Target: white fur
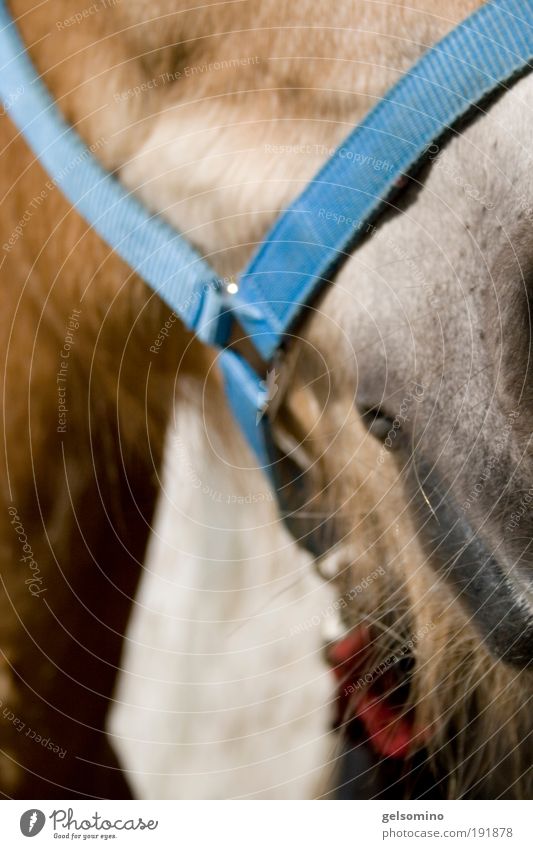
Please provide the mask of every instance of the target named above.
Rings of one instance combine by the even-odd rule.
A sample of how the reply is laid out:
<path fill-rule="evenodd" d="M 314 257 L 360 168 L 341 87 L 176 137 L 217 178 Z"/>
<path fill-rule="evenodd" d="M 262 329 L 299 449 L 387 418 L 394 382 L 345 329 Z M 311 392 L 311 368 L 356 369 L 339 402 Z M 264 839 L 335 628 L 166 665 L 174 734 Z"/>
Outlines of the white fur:
<path fill-rule="evenodd" d="M 331 674 L 321 659 L 321 625 L 331 617 L 321 615 L 329 600 L 328 588 L 314 576 L 307 557 L 293 545 L 277 518 L 275 503 L 268 499 L 246 505 L 246 498 L 272 498 L 267 482 L 259 471 L 229 473 L 226 464 L 217 458 L 204 433 L 199 412 L 179 402 L 176 422 L 168 436 L 162 495 L 147 563 L 127 640 L 125 663 L 110 728 L 138 795 L 146 798 L 311 798 L 324 788 L 324 779 L 334 743 L 328 732 L 328 702 L 332 695 Z M 233 452 L 240 461 L 252 457 L 239 434 Z"/>

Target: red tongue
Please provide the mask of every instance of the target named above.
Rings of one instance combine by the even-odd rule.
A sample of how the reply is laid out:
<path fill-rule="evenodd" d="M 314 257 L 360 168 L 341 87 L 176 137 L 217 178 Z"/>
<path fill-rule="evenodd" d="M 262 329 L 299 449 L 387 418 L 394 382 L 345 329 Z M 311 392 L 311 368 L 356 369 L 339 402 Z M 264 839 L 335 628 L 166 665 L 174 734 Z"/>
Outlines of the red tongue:
<path fill-rule="evenodd" d="M 354 719 L 359 720 L 364 727 L 369 740 L 378 754 L 385 757 L 400 758 L 407 757 L 417 736 L 414 729 L 412 712 L 406 711 L 402 705 L 395 704 L 390 695 L 391 686 L 390 673 L 377 674 L 366 684 L 365 675 L 365 661 L 371 642 L 369 628 L 361 626 L 344 638 L 330 647 L 328 651 L 328 658 L 338 682 L 337 709 L 337 727 Z"/>
<path fill-rule="evenodd" d="M 401 759 L 408 756 L 415 737 L 413 725 L 408 716 L 390 707 L 382 697 L 373 697 L 365 693 L 355 707 L 354 716 L 362 722 L 368 735 L 369 740 L 377 752 L 382 756 Z"/>
<path fill-rule="evenodd" d="M 361 666 L 364 660 L 363 652 L 366 652 L 371 643 L 369 630 L 365 626 L 361 626 L 339 641 L 331 645 L 328 651 L 328 659 L 333 668 L 334 673 L 339 680 L 344 680 L 346 672 L 355 671 L 354 667 Z"/>

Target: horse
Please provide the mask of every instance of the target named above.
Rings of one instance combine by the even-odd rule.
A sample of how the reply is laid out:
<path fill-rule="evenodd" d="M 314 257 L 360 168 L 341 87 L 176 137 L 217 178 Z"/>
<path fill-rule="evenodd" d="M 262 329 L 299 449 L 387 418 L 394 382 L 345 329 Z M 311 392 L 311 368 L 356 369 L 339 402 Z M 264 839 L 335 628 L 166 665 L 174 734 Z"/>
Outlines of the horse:
<path fill-rule="evenodd" d="M 1 741 L 0 786 L 5 797 L 127 797 L 132 791 L 106 728 L 126 641 L 131 659 L 144 632 L 129 619 L 149 545 L 144 593 L 173 561 L 203 551 L 207 536 L 212 557 L 234 564 L 215 584 L 223 619 L 241 623 L 243 606 L 232 609 L 232 591 L 243 597 L 261 556 L 268 590 L 315 568 L 325 583 L 298 594 L 332 604 L 340 619 L 338 633 L 326 634 L 325 657 L 338 679 L 333 694 L 319 665 L 317 628 L 307 631 L 304 649 L 289 632 L 290 656 L 311 683 L 320 678 L 303 742 L 307 780 L 292 785 L 270 764 L 262 793 L 325 795 L 335 754 L 326 730 L 330 720 L 354 742 L 341 745 L 371 753 L 355 793 L 456 798 L 527 798 L 531 788 L 531 688 L 530 511 L 530 232 L 533 188 L 529 165 L 531 77 L 525 76 L 444 144 L 431 148 L 426 166 L 406 186 L 299 324 L 274 379 L 272 433 L 278 455 L 300 486 L 279 485 L 279 506 L 230 416 L 214 351 L 198 342 L 76 213 L 42 171 L 5 113 L 0 119 L 3 168 L 2 237 L 3 457 Z M 61 110 L 95 155 L 128 189 L 182 232 L 227 280 L 237 275 L 276 217 L 380 96 L 430 46 L 481 4 L 472 0 L 446 0 L 437 12 L 427 0 L 387 7 L 361 1 L 331 7 L 321 0 L 296 4 L 234 0 L 207 6 L 198 0 L 119 3 L 11 0 L 10 7 L 32 59 Z M 243 501 L 225 526 L 216 525 L 224 493 Z M 119 696 L 111 734 L 120 736 L 127 710 Z M 201 519 L 189 508 L 197 480 L 204 495 Z M 268 655 L 267 639 L 259 640 L 253 663 Z M 347 210 L 323 209 L 318 212 L 336 222 Z M 210 576 L 204 576 L 196 602 L 205 602 Z M 294 723 L 286 722 L 283 741 L 288 751 Z M 294 623 L 304 622 L 312 608 L 302 605 Z M 391 163 L 375 160 L 366 167 L 386 169 Z M 254 751 L 252 734 L 241 743 Z M 213 796 L 227 792 L 215 782 Z"/>

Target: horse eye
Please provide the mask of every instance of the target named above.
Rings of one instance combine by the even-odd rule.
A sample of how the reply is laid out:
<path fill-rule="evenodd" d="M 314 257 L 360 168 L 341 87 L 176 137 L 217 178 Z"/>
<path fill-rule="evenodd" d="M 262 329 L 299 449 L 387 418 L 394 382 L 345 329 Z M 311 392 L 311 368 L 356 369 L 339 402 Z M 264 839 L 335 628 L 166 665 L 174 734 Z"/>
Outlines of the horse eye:
<path fill-rule="evenodd" d="M 361 418 L 368 430 L 375 438 L 383 442 L 398 428 L 395 428 L 395 420 L 378 406 L 370 407 L 359 407 Z"/>

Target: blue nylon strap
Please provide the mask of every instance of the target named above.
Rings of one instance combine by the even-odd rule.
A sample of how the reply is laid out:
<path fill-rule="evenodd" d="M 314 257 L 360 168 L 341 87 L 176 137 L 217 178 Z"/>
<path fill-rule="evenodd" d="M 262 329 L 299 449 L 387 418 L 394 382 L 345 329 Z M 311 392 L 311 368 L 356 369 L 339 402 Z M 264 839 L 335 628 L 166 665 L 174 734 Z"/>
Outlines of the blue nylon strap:
<path fill-rule="evenodd" d="M 533 56 L 533 2 L 529 0 L 497 0 L 482 7 L 424 55 L 399 81 L 347 138 L 304 191 L 276 222 L 243 274 L 233 313 L 266 361 L 270 359 L 300 315 L 302 309 L 325 284 L 361 238 L 383 204 L 394 192 L 399 179 L 413 169 L 429 146 L 456 124 L 474 105 L 525 70 Z"/>
<path fill-rule="evenodd" d="M 0 0 L 0 100 L 50 177 L 89 224 L 204 342 L 222 346 L 229 340 L 230 314 L 236 318 L 266 362 L 270 361 L 306 305 L 331 278 L 394 192 L 400 178 L 413 170 L 427 149 L 488 95 L 526 71 L 533 56 L 533 0 L 496 0 L 486 4 L 425 54 L 352 133 L 294 203 L 281 216 L 242 275 L 238 293 L 230 298 L 213 270 L 176 231 L 157 216 L 152 215 L 102 167 L 71 126 L 67 126 L 32 64 L 4 2 Z M 219 361 L 225 377 L 228 399 L 242 428 L 264 467 L 269 465 L 269 454 L 263 437 L 269 421 L 256 415 L 267 399 L 261 379 L 239 355 L 228 349 L 221 351 Z"/>
<path fill-rule="evenodd" d="M 186 324 L 206 342 L 216 342 L 218 328 L 217 315 L 224 309 L 223 300 L 224 290 L 214 271 L 196 252 L 185 239 L 157 215 L 153 215 L 108 172 L 102 167 L 74 129 L 66 123 L 32 64 L 4 2 L 0 2 L 0 98 L 6 111 L 53 181 L 82 216 L 95 230 L 152 288 Z"/>

